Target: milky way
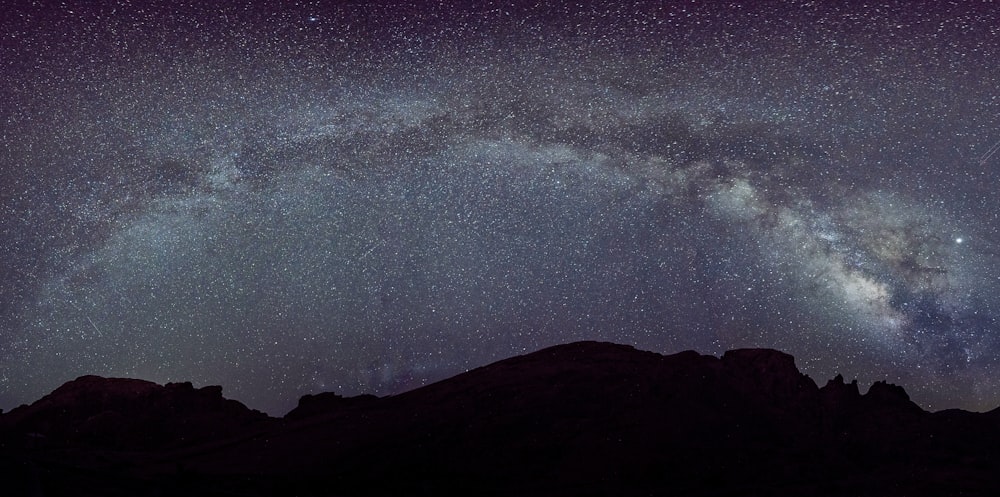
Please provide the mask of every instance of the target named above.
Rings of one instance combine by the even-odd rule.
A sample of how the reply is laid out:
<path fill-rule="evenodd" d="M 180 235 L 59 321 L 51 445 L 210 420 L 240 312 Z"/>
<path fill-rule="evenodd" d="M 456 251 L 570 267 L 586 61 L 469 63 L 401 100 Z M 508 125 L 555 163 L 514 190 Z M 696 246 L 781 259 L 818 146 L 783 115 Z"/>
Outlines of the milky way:
<path fill-rule="evenodd" d="M 848 8 L 817 2 L 760 3 L 616 2 L 607 6 L 491 5 L 469 8 L 397 4 L 273 3 L 225 9 L 199 3 L 46 3 L 5 8 L 0 33 L 0 195 L 0 408 L 31 401 L 77 375 L 90 374 L 224 385 L 227 396 L 279 415 L 307 392 L 394 394 L 501 358 L 581 338 L 607 340 L 665 353 L 691 349 L 714 354 L 737 347 L 771 347 L 793 353 L 800 368 L 821 383 L 835 374 L 902 384 L 924 408 L 990 409 L 1000 405 L 1000 224 L 996 201 L 1000 125 L 998 17 L 989 3 L 879 2 Z"/>

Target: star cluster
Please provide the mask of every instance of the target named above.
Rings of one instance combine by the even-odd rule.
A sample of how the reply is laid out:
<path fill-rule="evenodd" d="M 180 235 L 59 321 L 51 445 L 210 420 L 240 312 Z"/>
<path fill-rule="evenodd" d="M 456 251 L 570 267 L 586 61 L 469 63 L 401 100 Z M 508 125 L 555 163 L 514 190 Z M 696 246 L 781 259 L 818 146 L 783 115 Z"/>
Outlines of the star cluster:
<path fill-rule="evenodd" d="M 924 408 L 990 409 L 1000 404 L 1000 250 L 1000 223 L 995 206 L 1000 116 L 997 15 L 989 4 L 885 1 L 847 6 L 831 2 L 619 2 L 588 6 L 555 4 L 281 3 L 120 2 L 29 2 L 4 9 L 0 35 L 0 408 L 32 400 L 83 373 L 224 385 L 228 395 L 277 415 L 289 409 L 303 392 L 394 394 L 507 356 L 574 339 L 611 340 L 665 353 L 691 349 L 713 354 L 735 347 L 773 347 L 795 354 L 801 369 L 821 381 L 836 374 L 902 384 Z"/>

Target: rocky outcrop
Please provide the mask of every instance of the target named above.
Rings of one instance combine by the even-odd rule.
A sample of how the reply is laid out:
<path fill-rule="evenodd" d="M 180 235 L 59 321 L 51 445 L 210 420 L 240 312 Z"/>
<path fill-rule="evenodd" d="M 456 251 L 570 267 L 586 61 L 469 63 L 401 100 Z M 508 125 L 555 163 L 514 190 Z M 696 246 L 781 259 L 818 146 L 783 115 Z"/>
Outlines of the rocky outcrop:
<path fill-rule="evenodd" d="M 301 397 L 296 408 L 289 412 L 284 417 L 285 420 L 299 420 L 315 416 L 326 415 L 337 412 L 343 409 L 367 405 L 379 399 L 373 395 L 363 395 L 352 397 L 344 397 L 332 392 L 326 392 L 317 394 L 308 394 Z"/>
<path fill-rule="evenodd" d="M 0 417 L 0 435 L 7 444 L 28 443 L 35 446 L 111 448 L 116 449 L 155 449 L 188 445 L 239 435 L 265 426 L 271 419 L 265 414 L 249 409 L 240 402 L 223 398 L 221 386 L 209 386 L 197 389 L 189 382 L 161 385 L 143 380 L 83 376 L 65 384 L 33 404 L 17 408 Z"/>

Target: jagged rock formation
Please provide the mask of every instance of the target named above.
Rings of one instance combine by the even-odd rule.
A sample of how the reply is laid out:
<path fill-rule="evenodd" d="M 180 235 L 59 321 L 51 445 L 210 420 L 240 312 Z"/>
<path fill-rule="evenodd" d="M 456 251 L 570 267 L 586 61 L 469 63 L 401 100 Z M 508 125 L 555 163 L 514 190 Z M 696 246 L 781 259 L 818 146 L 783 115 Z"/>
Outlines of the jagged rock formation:
<path fill-rule="evenodd" d="M 719 358 L 687 352 L 666 356 L 613 344 L 580 341 L 501 361 L 398 396 L 345 398 L 331 393 L 307 396 L 283 420 L 272 420 L 223 400 L 217 390 L 81 377 L 31 406 L 0 416 L 0 431 L 8 459 L 29 467 L 8 475 L 28 488 L 39 482 L 81 479 L 106 494 L 290 495 L 827 495 L 992 495 L 1000 486 L 1000 411 L 980 414 L 954 410 L 928 414 L 910 401 L 903 388 L 879 382 L 862 396 L 857 385 L 838 376 L 821 388 L 796 369 L 792 356 L 772 350 L 734 350 Z M 71 453 L 16 445 L 14 434 L 26 435 L 26 427 L 47 438 L 67 439 L 77 450 Z M 154 426 L 171 437 L 134 445 L 142 426 Z M 47 485 L 45 495 L 79 495 L 80 485 Z M 153 415 L 200 420 L 189 424 L 159 420 Z M 80 456 L 95 454 L 100 447 L 101 463 Z M 125 437 L 106 427 L 122 425 Z M 224 431 L 209 435 L 212 422 Z M 31 480 L 32 471 L 46 477 Z"/>

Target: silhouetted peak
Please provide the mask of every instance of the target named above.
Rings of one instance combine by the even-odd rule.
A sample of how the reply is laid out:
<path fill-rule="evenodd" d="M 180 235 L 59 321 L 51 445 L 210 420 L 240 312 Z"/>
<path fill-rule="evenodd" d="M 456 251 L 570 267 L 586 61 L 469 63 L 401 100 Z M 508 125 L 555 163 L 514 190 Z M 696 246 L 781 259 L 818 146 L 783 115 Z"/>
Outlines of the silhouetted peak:
<path fill-rule="evenodd" d="M 191 443 L 224 436 L 243 430 L 249 425 L 266 421 L 268 417 L 258 411 L 250 410 L 240 402 L 223 398 L 221 386 L 210 386 L 197 389 L 189 382 L 160 385 L 149 381 L 123 378 L 106 378 L 89 375 L 69 381 L 35 403 L 17 408 L 0 418 L 0 432 L 9 437 L 30 433 L 50 439 L 57 439 L 67 446 L 84 445 L 119 447 L 155 447 Z"/>
<path fill-rule="evenodd" d="M 917 405 L 912 402 L 904 388 L 900 386 L 888 383 L 885 381 L 876 381 L 864 396 L 866 401 L 882 405 L 920 409 Z"/>
<path fill-rule="evenodd" d="M 859 391 L 858 383 L 856 379 L 845 385 L 843 375 L 838 374 L 835 378 L 829 380 L 819 391 L 823 411 L 822 418 L 828 429 L 843 432 L 849 424 L 854 422 L 857 415 L 862 412 L 861 407 L 861 395 Z M 868 422 L 862 418 L 861 424 Z"/>
<path fill-rule="evenodd" d="M 721 359 L 723 367 L 732 374 L 737 376 L 736 381 L 745 389 L 754 390 L 767 396 L 770 401 L 797 402 L 810 397 L 814 398 L 817 388 L 815 384 L 809 377 L 798 370 L 795 364 L 794 357 L 786 353 L 770 349 L 734 349 L 726 352 Z"/>
<path fill-rule="evenodd" d="M 306 394 L 300 398 L 297 407 L 285 415 L 283 419 L 292 420 L 299 419 L 338 411 L 347 408 L 366 404 L 378 400 L 376 396 L 367 394 L 353 397 L 344 397 L 331 391 L 317 394 Z"/>
<path fill-rule="evenodd" d="M 541 358 L 548 360 L 571 360 L 584 359 L 588 360 L 601 359 L 608 359 L 617 360 L 627 357 L 633 357 L 637 355 L 646 355 L 654 353 L 644 351 L 640 351 L 631 346 L 609 342 L 591 341 L 579 341 L 548 347 L 519 357 L 534 359 Z"/>
<path fill-rule="evenodd" d="M 721 359 L 724 367 L 752 376 L 762 378 L 770 378 L 797 382 L 805 376 L 796 368 L 794 357 L 786 353 L 770 349 L 734 349 L 724 353 Z"/>
<path fill-rule="evenodd" d="M 159 386 L 155 383 L 144 380 L 125 378 L 108 378 L 92 375 L 85 375 L 65 383 L 43 399 L 48 399 L 52 401 L 65 400 L 79 400 L 78 396 L 96 395 L 100 398 L 123 397 L 133 397 L 145 394 Z"/>
<path fill-rule="evenodd" d="M 749 366 L 760 372 L 779 371 L 787 372 L 793 370 L 797 373 L 798 371 L 795 365 L 794 357 L 787 353 L 771 349 L 761 348 L 746 348 L 742 349 L 735 349 L 725 352 L 722 357 L 723 362 L 745 366 Z"/>
<path fill-rule="evenodd" d="M 878 398 L 909 401 L 910 400 L 908 395 L 902 387 L 897 385 L 888 383 L 884 380 L 874 382 L 866 395 L 874 398 Z"/>
<path fill-rule="evenodd" d="M 31 418 L 57 416 L 68 417 L 76 415 L 93 415 L 101 412 L 114 405 L 131 404 L 137 399 L 160 387 L 155 383 L 143 380 L 120 378 L 108 378 L 92 375 L 85 375 L 65 383 L 44 397 L 30 405 L 22 405 L 5 415 L 3 419 L 5 424 L 19 423 Z"/>
<path fill-rule="evenodd" d="M 820 390 L 825 396 L 851 397 L 856 398 L 860 397 L 859 387 L 856 379 L 852 380 L 850 384 L 845 384 L 844 378 L 841 374 L 837 374 L 834 378 L 828 381 Z"/>

